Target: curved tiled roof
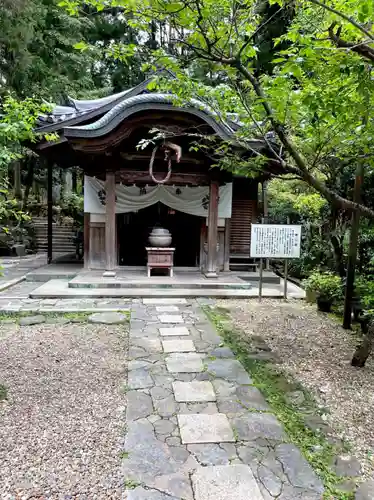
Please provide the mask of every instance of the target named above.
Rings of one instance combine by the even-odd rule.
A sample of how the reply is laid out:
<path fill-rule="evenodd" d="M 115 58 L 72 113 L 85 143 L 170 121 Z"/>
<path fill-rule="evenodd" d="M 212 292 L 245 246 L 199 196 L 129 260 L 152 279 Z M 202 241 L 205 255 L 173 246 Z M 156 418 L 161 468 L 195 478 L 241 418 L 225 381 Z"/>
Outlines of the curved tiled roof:
<path fill-rule="evenodd" d="M 194 115 L 202 120 L 213 129 L 216 134 L 224 140 L 231 139 L 242 124 L 237 114 L 229 114 L 226 120 L 206 104 L 196 99 L 190 99 L 185 105 L 179 105 L 177 97 L 170 94 L 149 92 L 147 88 L 152 77 L 134 87 L 112 95 L 98 99 L 90 100 L 79 100 L 68 98 L 65 106 L 56 105 L 50 114 L 39 117 L 37 131 L 43 133 L 60 131 L 65 136 L 65 140 L 73 137 L 82 138 L 90 138 L 101 137 L 109 133 L 128 117 L 138 112 L 155 110 L 172 111 Z M 251 138 L 246 144 L 251 148 L 258 149 L 266 146 L 266 140 L 255 138 Z M 272 137 L 267 138 L 272 141 Z"/>
<path fill-rule="evenodd" d="M 125 99 L 114 107 L 98 120 L 90 124 L 79 126 L 71 126 L 63 128 L 65 137 L 83 137 L 87 138 L 100 137 L 109 133 L 125 119 L 133 114 L 141 111 L 154 110 L 170 110 L 182 112 L 194 115 L 200 118 L 213 128 L 214 131 L 224 139 L 228 139 L 234 134 L 234 130 L 206 105 L 200 101 L 195 99 L 191 99 L 186 106 L 173 105 L 177 97 L 169 94 L 151 93 L 153 94 L 142 94 Z"/>
<path fill-rule="evenodd" d="M 55 105 L 49 114 L 39 116 L 38 121 L 38 126 L 41 127 L 51 124 L 56 124 L 76 118 L 84 120 L 87 113 L 98 110 L 103 109 L 105 110 L 110 109 L 110 106 L 115 104 L 123 99 L 127 94 L 131 94 L 134 89 L 131 88 L 124 91 L 103 98 L 91 100 L 78 100 L 68 97 L 66 105 Z"/>

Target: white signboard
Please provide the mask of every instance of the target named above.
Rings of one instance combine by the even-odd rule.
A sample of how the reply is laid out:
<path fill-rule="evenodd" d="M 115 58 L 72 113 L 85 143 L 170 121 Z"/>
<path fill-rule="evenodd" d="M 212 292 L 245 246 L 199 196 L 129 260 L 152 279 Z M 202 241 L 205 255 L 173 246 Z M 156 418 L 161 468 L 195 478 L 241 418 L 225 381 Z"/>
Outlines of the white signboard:
<path fill-rule="evenodd" d="M 301 236 L 301 225 L 282 225 L 260 224 L 253 224 L 251 230 L 251 241 L 250 256 L 256 258 L 296 258 L 300 257 Z"/>

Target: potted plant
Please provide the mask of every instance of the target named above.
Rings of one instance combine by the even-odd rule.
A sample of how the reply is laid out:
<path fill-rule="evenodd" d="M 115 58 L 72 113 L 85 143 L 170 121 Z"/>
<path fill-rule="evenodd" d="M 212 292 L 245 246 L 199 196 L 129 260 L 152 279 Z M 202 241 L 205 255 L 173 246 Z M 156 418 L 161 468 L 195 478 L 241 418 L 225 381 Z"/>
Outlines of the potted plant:
<path fill-rule="evenodd" d="M 307 293 L 311 293 L 315 294 L 318 308 L 321 311 L 326 312 L 330 312 L 333 304 L 342 294 L 342 285 L 341 278 L 333 273 L 328 271 L 324 272 L 314 271 L 304 283 Z"/>

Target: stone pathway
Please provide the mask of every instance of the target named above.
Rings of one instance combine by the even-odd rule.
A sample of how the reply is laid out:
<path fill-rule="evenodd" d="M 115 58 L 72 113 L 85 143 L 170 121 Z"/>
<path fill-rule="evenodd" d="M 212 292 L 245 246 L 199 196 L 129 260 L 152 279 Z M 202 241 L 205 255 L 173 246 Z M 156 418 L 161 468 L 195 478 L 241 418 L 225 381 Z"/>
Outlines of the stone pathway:
<path fill-rule="evenodd" d="M 94 312 L 117 311 L 125 310 L 130 308 L 131 299 L 120 298 L 116 299 L 87 299 L 83 298 L 67 299 L 42 299 L 40 300 L 27 298 L 29 291 L 40 285 L 40 282 L 36 285 L 32 282 L 24 282 L 0 293 L 0 312 L 7 313 L 34 313 L 36 314 L 64 312 Z"/>
<path fill-rule="evenodd" d="M 47 255 L 43 253 L 22 257 L 0 257 L 0 292 L 5 287 L 12 283 L 16 283 L 24 276 L 28 273 L 43 266 L 47 263 Z"/>
<path fill-rule="evenodd" d="M 127 425 L 123 464 L 123 472 L 128 500 L 267 500 L 276 498 L 282 500 L 320 500 L 324 488 L 320 480 L 295 446 L 289 443 L 282 427 L 243 367 L 230 350 L 222 345 L 222 341 L 195 301 L 183 299 L 146 299 L 133 303 L 130 329 Z"/>

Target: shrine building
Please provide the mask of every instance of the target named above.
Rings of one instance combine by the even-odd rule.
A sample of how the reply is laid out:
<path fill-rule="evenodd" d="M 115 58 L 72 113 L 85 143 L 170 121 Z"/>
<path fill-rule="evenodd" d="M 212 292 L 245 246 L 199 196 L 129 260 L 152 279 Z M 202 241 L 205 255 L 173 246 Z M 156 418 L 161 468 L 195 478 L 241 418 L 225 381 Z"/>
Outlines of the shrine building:
<path fill-rule="evenodd" d="M 172 249 L 172 265 L 176 268 L 197 268 L 207 277 L 214 277 L 236 265 L 250 264 L 250 242 L 251 224 L 263 215 L 261 206 L 266 210 L 265 190 L 258 185 L 263 179 L 238 176 L 213 166 L 214 160 L 205 149 L 190 148 L 197 137 L 213 136 L 219 141 L 231 141 L 240 126 L 236 119 L 224 120 L 201 102 L 193 99 L 186 105 L 176 105 L 172 95 L 147 91 L 148 79 L 140 85 L 111 96 L 87 101 L 69 99 L 65 106 L 55 106 L 49 115 L 39 117 L 37 132 L 43 134 L 57 134 L 58 139 L 51 141 L 42 140 L 34 146 L 36 153 L 45 160 L 48 170 L 48 261 L 53 259 L 52 230 L 52 177 L 54 169 L 80 167 L 84 173 L 84 265 L 85 269 L 100 270 L 112 277 L 123 266 L 146 266 L 150 233 L 172 236 L 166 248 Z M 253 154 L 266 151 L 267 144 L 254 135 L 247 145 Z M 160 257 L 153 255 L 155 267 L 159 259 L 161 268 L 165 252 L 160 249 Z M 158 131 L 159 138 L 154 141 L 152 133 Z M 259 192 L 262 202 L 258 200 Z"/>

